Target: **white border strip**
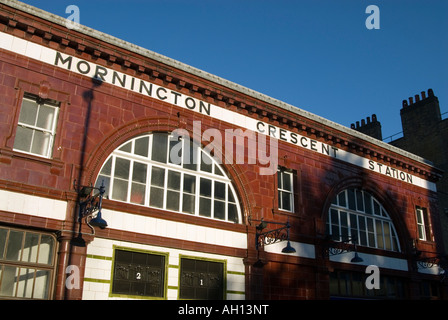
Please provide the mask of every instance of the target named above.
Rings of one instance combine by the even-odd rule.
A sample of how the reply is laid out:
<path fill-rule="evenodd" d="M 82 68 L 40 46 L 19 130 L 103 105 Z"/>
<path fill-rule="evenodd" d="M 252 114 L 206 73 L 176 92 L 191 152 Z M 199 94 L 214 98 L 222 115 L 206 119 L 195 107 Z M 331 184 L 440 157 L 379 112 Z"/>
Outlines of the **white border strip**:
<path fill-rule="evenodd" d="M 47 198 L 8 191 L 0 190 L 0 210 L 28 215 L 36 216 L 46 218 L 54 219 L 62 221 L 66 219 L 67 205 L 66 201 L 55 200 Z"/>
<path fill-rule="evenodd" d="M 190 223 L 184 223 L 138 215 L 107 209 L 102 209 L 103 218 L 108 222 L 108 228 L 151 235 L 180 240 L 183 240 L 207 244 L 231 247 L 234 248 L 247 249 L 247 234 L 243 233 L 207 227 L 195 225 Z"/>

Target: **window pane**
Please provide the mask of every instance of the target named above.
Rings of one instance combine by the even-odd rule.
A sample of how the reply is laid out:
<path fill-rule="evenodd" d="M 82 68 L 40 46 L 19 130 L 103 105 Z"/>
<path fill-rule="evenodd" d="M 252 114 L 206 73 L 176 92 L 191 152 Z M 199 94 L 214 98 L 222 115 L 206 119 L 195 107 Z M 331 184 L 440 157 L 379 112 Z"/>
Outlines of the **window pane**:
<path fill-rule="evenodd" d="M 184 192 L 193 193 L 195 193 L 196 185 L 196 177 L 191 175 L 185 174 L 184 173 L 184 177 L 183 190 Z"/>
<path fill-rule="evenodd" d="M 201 169 L 202 171 L 212 173 L 213 167 L 211 158 L 203 152 L 200 152 L 201 158 Z"/>
<path fill-rule="evenodd" d="M 36 122 L 38 104 L 34 101 L 32 101 L 27 99 L 23 99 L 22 106 L 21 110 L 20 111 L 19 122 L 25 124 L 29 125 L 34 126 Z"/>
<path fill-rule="evenodd" d="M 180 190 L 180 186 L 181 174 L 180 172 L 172 171 L 168 171 L 168 188 L 174 190 Z"/>
<path fill-rule="evenodd" d="M 39 109 L 38 117 L 36 126 L 45 129 L 49 131 L 53 131 L 53 125 L 55 114 L 56 109 L 53 107 L 48 106 L 44 105 L 41 105 Z"/>
<path fill-rule="evenodd" d="M 353 189 L 348 189 L 347 191 L 348 201 L 348 205 L 349 209 L 354 210 L 356 210 L 355 190 Z"/>
<path fill-rule="evenodd" d="M 28 152 L 32 151 L 31 150 L 31 143 L 33 135 L 34 130 L 27 128 L 19 126 L 17 128 L 16 135 L 14 143 L 14 149 L 23 151 Z"/>
<path fill-rule="evenodd" d="M 180 201 L 180 192 L 179 192 L 168 190 L 167 193 L 167 202 L 166 209 L 170 210 L 179 211 Z"/>
<path fill-rule="evenodd" d="M 291 196 L 292 195 L 288 192 L 281 191 L 280 193 L 281 197 L 281 206 L 280 208 L 284 210 L 291 211 L 292 209 Z"/>
<path fill-rule="evenodd" d="M 203 178 L 201 178 L 200 181 L 200 195 L 202 196 L 211 197 L 211 180 Z"/>
<path fill-rule="evenodd" d="M 342 240 L 344 240 L 348 239 L 348 224 L 347 213 L 345 212 L 340 212 L 341 230 L 341 234 Z"/>
<path fill-rule="evenodd" d="M 384 248 L 383 236 L 383 232 L 382 225 L 381 221 L 377 220 L 376 221 L 376 227 L 377 241 L 377 245 L 380 249 Z"/>
<path fill-rule="evenodd" d="M 6 242 L 7 235 L 8 231 L 9 230 L 5 229 L 0 228 L 0 259 L 3 259 L 5 250 Z"/>
<path fill-rule="evenodd" d="M 216 165 L 215 164 L 214 169 L 216 171 L 214 171 L 216 175 L 223 176 L 224 176 L 224 175 L 221 169 Z"/>
<path fill-rule="evenodd" d="M 331 272 L 330 275 L 330 281 L 329 285 L 330 295 L 338 295 L 339 293 L 339 286 L 338 273 L 336 272 Z"/>
<path fill-rule="evenodd" d="M 163 133 L 154 133 L 153 136 L 152 149 L 151 153 L 152 157 L 152 160 L 164 163 L 168 162 L 167 161 L 167 153 L 168 139 L 168 135 Z"/>
<path fill-rule="evenodd" d="M 131 197 L 130 201 L 133 203 L 142 205 L 145 203 L 145 199 L 146 187 L 144 184 L 134 183 L 132 183 Z"/>
<path fill-rule="evenodd" d="M 49 133 L 36 130 L 35 130 L 32 144 L 31 153 L 47 156 L 49 151 L 51 136 Z"/>
<path fill-rule="evenodd" d="M 48 299 L 49 288 L 51 279 L 49 270 L 37 270 L 36 275 L 34 290 L 33 297 L 35 299 Z"/>
<path fill-rule="evenodd" d="M 20 268 L 20 273 L 18 279 L 18 283 L 16 296 L 20 298 L 32 298 L 32 292 L 34 284 L 34 277 L 35 269 L 27 268 L 22 268 L 24 267 Z"/>
<path fill-rule="evenodd" d="M 343 295 L 351 295 L 351 287 L 350 274 L 346 272 L 341 272 L 340 275 L 340 293 Z"/>
<path fill-rule="evenodd" d="M 168 158 L 169 162 L 177 165 L 181 165 L 182 163 L 182 154 L 184 141 L 180 137 L 174 136 L 170 136 L 169 139 L 169 147 Z"/>
<path fill-rule="evenodd" d="M 215 199 L 224 200 L 225 200 L 225 196 L 226 186 L 225 184 L 217 181 L 215 181 L 214 186 L 214 195 Z"/>
<path fill-rule="evenodd" d="M 0 295 L 2 296 L 13 297 L 15 294 L 16 285 L 16 281 L 18 273 L 19 272 L 18 267 L 10 266 L 3 266 L 3 268 L 0 291 Z M 1 264 L 0 267 L 1 269 Z"/>
<path fill-rule="evenodd" d="M 114 171 L 115 178 L 129 179 L 130 162 L 131 161 L 126 159 L 120 158 L 116 158 L 115 167 L 115 173 Z"/>
<path fill-rule="evenodd" d="M 134 162 L 133 171 L 133 176 L 132 180 L 135 182 L 146 183 L 147 171 L 147 165 L 142 163 Z"/>
<path fill-rule="evenodd" d="M 109 158 L 105 164 L 104 163 L 103 167 L 101 171 L 101 174 L 104 175 L 110 176 L 111 174 L 112 162 L 112 158 Z"/>
<path fill-rule="evenodd" d="M 99 175 L 96 182 L 95 187 L 98 188 L 103 184 L 105 188 L 104 198 L 107 198 L 109 195 L 109 190 L 111 182 L 110 177 L 105 176 L 101 175 Z"/>
<path fill-rule="evenodd" d="M 202 198 L 201 196 L 200 200 L 199 209 L 199 215 L 209 217 L 211 217 L 211 200 L 206 198 Z"/>
<path fill-rule="evenodd" d="M 123 201 L 127 201 L 128 187 L 128 181 L 119 179 L 114 179 L 114 183 L 113 187 L 112 198 L 116 200 Z"/>
<path fill-rule="evenodd" d="M 24 233 L 20 231 L 17 231 L 11 230 L 9 236 L 6 257 L 7 260 L 17 261 L 21 258 L 20 255 L 21 255 L 22 243 Z"/>
<path fill-rule="evenodd" d="M 363 212 L 364 210 L 364 206 L 363 195 L 362 191 L 358 190 L 356 190 L 356 196 L 357 210 Z"/>
<path fill-rule="evenodd" d="M 372 214 L 372 210 L 371 197 L 368 193 L 364 192 L 364 198 L 365 212 L 369 214 Z"/>
<path fill-rule="evenodd" d="M 165 175 L 165 169 L 160 168 L 156 167 L 153 167 L 152 170 L 151 181 L 151 185 L 153 186 L 164 187 Z"/>
<path fill-rule="evenodd" d="M 214 200 L 214 218 L 223 220 L 224 218 L 225 220 L 225 202 L 221 201 Z"/>
<path fill-rule="evenodd" d="M 352 285 L 353 293 L 351 293 L 355 296 L 359 296 L 363 295 L 364 282 L 360 273 L 352 273 Z"/>
<path fill-rule="evenodd" d="M 230 186 L 228 186 L 228 201 L 234 203 L 235 203 L 235 198 Z"/>
<path fill-rule="evenodd" d="M 187 213 L 194 214 L 195 210 L 195 196 L 193 195 L 185 194 L 184 192 L 183 197 L 182 208 L 182 212 Z"/>
<path fill-rule="evenodd" d="M 390 231 L 390 227 L 388 222 L 383 222 L 383 228 L 384 236 L 385 248 L 386 250 L 390 250 L 392 249 L 391 238 Z"/>
<path fill-rule="evenodd" d="M 283 189 L 285 190 L 292 191 L 292 185 L 291 181 L 292 175 L 293 174 L 284 172 L 283 175 Z"/>
<path fill-rule="evenodd" d="M 357 216 L 354 214 L 350 214 L 350 237 L 354 238 L 356 239 L 355 243 L 359 243 L 358 231 Z"/>
<path fill-rule="evenodd" d="M 31 233 L 27 232 L 25 236 L 25 241 L 22 256 L 21 261 L 27 262 L 34 263 L 37 261 L 38 246 L 39 240 L 39 235 L 34 233 Z"/>
<path fill-rule="evenodd" d="M 164 190 L 160 188 L 155 187 L 151 187 L 150 196 L 150 206 L 161 208 L 163 207 L 164 194 Z"/>
<path fill-rule="evenodd" d="M 374 211 L 373 211 L 375 215 L 381 216 L 380 208 L 379 204 L 375 201 L 373 201 L 373 205 Z"/>
<path fill-rule="evenodd" d="M 417 221 L 420 225 L 421 224 L 423 223 L 423 213 L 421 209 L 417 209 Z"/>
<path fill-rule="evenodd" d="M 142 137 L 144 138 L 140 138 L 135 141 L 135 149 L 134 153 L 141 156 L 148 157 L 149 145 L 149 137 Z"/>
<path fill-rule="evenodd" d="M 422 225 L 418 225 L 418 229 L 419 239 L 421 240 L 425 240 L 425 236 L 424 227 Z"/>
<path fill-rule="evenodd" d="M 365 217 L 361 216 L 358 217 L 358 218 L 360 234 L 360 244 L 366 246 L 367 244 L 367 239 L 366 226 Z"/>
<path fill-rule="evenodd" d="M 41 235 L 41 241 L 39 249 L 39 252 L 38 263 L 47 264 L 51 265 L 53 260 L 53 258 L 54 238 L 48 235 Z"/>
<path fill-rule="evenodd" d="M 339 206 L 345 207 L 347 206 L 346 201 L 346 192 L 344 191 L 345 192 L 341 192 L 338 196 L 338 200 Z"/>
<path fill-rule="evenodd" d="M 184 169 L 195 170 L 197 169 L 198 159 L 197 161 L 198 154 L 195 147 L 196 144 L 188 139 L 185 139 L 184 141 L 183 164 Z"/>
<path fill-rule="evenodd" d="M 121 151 L 131 153 L 132 151 L 132 140 L 131 142 L 127 143 L 118 149 Z"/>
<path fill-rule="evenodd" d="M 235 204 L 228 204 L 228 221 L 238 222 L 238 215 L 237 208 Z"/>

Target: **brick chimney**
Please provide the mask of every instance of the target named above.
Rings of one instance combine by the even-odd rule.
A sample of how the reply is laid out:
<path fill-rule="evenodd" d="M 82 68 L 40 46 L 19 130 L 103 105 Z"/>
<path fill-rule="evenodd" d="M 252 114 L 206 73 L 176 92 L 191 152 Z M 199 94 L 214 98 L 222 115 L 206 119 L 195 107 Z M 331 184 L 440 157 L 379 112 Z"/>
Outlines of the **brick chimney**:
<path fill-rule="evenodd" d="M 361 120 L 361 125 L 359 121 L 357 121 L 356 124 L 351 124 L 351 128 L 379 140 L 382 140 L 382 131 L 381 124 L 377 119 L 377 117 L 374 113 L 371 118 L 369 117 L 366 118 Z"/>
<path fill-rule="evenodd" d="M 438 98 L 434 94 L 433 90 L 429 88 L 427 95 L 425 91 L 421 91 L 421 95 L 418 94 L 413 97 L 409 97 L 408 100 L 403 100 L 400 112 L 404 137 L 409 136 L 414 136 L 420 132 L 424 133 L 429 128 L 431 128 L 441 121 L 441 115 Z"/>

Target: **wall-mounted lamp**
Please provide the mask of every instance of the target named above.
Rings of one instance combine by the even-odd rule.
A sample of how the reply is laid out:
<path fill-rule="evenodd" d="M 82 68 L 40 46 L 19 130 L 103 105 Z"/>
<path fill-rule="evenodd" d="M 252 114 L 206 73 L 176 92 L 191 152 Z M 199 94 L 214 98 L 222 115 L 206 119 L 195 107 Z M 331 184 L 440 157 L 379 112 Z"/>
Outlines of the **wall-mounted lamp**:
<path fill-rule="evenodd" d="M 439 274 L 441 277 L 441 282 L 447 281 L 448 275 L 448 255 L 444 254 L 437 254 L 437 252 L 435 256 L 422 256 L 423 252 L 417 249 L 416 240 L 413 240 L 412 245 L 412 249 L 414 257 L 414 260 L 418 268 L 425 269 L 430 269 L 436 266 L 439 268 Z M 433 254 L 435 253 L 430 253 Z"/>
<path fill-rule="evenodd" d="M 101 208 L 102 210 L 102 201 L 105 190 L 104 181 L 99 188 L 91 186 L 77 186 L 75 180 L 74 187 L 78 194 L 78 215 L 79 229 L 78 236 L 72 242 L 77 245 L 81 246 L 85 245 L 85 241 L 81 238 L 81 227 L 83 219 L 84 219 L 86 223 L 91 229 L 93 234 L 95 234 L 95 230 L 94 227 L 99 227 L 100 229 L 104 229 L 107 227 L 107 223 L 102 217 Z M 96 216 L 93 215 L 97 212 Z M 96 193 L 93 191 L 99 191 Z"/>
<path fill-rule="evenodd" d="M 249 223 L 252 224 L 252 221 L 260 222 L 256 227 L 256 241 L 255 246 L 258 251 L 260 247 L 282 241 L 287 241 L 286 247 L 282 249 L 282 253 L 294 253 L 297 251 L 290 245 L 289 235 L 289 231 L 290 227 L 289 220 L 285 223 L 275 222 L 271 221 L 267 221 L 262 218 L 261 220 L 255 220 L 249 217 Z M 282 227 L 271 230 L 264 231 L 269 224 L 281 225 Z"/>
<path fill-rule="evenodd" d="M 333 241 L 329 238 L 327 238 L 324 247 L 324 256 L 328 257 L 330 256 L 337 255 L 348 252 L 354 252 L 354 256 L 351 260 L 352 263 L 359 263 L 364 261 L 359 255 L 357 251 L 357 247 L 356 245 L 357 237 L 352 237 L 354 238 L 349 238 L 343 241 Z"/>

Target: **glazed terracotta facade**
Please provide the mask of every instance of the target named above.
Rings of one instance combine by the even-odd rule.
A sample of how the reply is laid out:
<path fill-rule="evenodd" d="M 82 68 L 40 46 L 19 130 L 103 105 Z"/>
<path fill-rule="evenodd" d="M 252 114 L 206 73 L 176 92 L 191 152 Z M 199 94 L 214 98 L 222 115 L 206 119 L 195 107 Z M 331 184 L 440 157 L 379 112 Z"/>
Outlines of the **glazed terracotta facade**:
<path fill-rule="evenodd" d="M 0 1 L 0 224 L 4 229 L 39 232 L 55 236 L 54 255 L 47 299 L 90 299 L 143 298 L 111 292 L 117 250 L 151 253 L 165 257 L 161 299 L 181 299 L 182 258 L 223 264 L 223 299 L 323 299 L 366 295 L 337 291 L 332 285 L 341 286 L 341 278 L 336 274 L 355 274 L 364 276 L 367 265 L 378 265 L 382 277 L 399 281 L 403 298 L 422 298 L 422 282 L 437 287 L 431 297 L 444 297 L 438 267 L 420 269 L 416 260 L 437 256 L 441 248 L 435 185 L 442 173 L 428 161 L 360 133 L 215 76 L 85 27 L 70 30 L 65 27 L 64 19 L 14 1 Z M 163 132 L 169 133 L 181 129 L 205 147 L 204 132 L 221 132 L 223 147 L 228 141 L 233 149 L 233 159 L 211 142 L 217 156 L 226 159 L 219 166 L 229 179 L 237 199 L 239 219 L 234 222 L 178 212 L 104 198 L 102 214 L 109 227 L 93 231 L 84 223 L 80 226 L 86 246 L 72 245 L 79 227 L 77 186 L 95 184 L 106 161 L 118 148 L 137 137 Z M 374 197 L 387 213 L 398 237 L 399 249 L 393 251 L 358 244 L 355 249 L 365 262 L 350 263 L 351 253 L 329 256 L 326 251 L 336 242 L 328 240 L 326 226 L 332 202 L 340 193 L 351 189 L 362 190 Z M 45 157 L 17 150 L 16 144 L 23 102 L 29 95 L 43 101 L 57 102 L 57 121 L 50 156 Z M 278 146 L 274 172 L 263 175 L 259 169 L 269 167 L 249 157 L 249 139 L 244 140 L 245 160 L 238 164 L 236 158 L 238 145 L 224 133 L 239 130 L 257 134 L 249 137 L 266 137 Z M 256 247 L 257 223 L 261 219 L 290 225 L 289 238 L 295 253 L 282 253 L 285 241 Z M 279 208 L 279 186 L 277 166 L 290 174 L 292 183 L 292 210 Z M 431 237 L 419 241 L 416 208 L 424 208 L 429 215 Z M 76 266 L 80 279 L 74 279 L 70 266 Z"/>

